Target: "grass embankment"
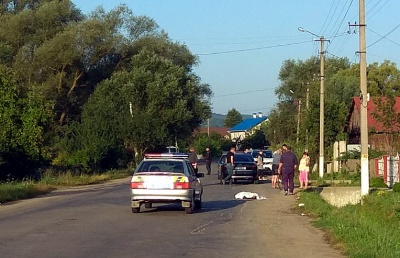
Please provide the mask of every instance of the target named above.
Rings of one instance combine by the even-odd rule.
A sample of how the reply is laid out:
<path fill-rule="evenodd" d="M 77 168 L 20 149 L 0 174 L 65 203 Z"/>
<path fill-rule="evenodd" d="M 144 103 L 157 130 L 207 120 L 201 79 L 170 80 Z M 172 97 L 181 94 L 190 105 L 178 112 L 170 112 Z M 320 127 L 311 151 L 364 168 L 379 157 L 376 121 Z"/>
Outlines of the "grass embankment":
<path fill-rule="evenodd" d="M 100 174 L 94 174 L 90 175 L 86 174 L 75 175 L 70 172 L 60 174 L 52 171 L 48 171 L 43 174 L 41 179 L 37 181 L 31 180 L 24 180 L 20 182 L 15 181 L 0 183 L 0 203 L 2 203 L 31 198 L 48 193 L 57 188 L 62 187 L 86 185 L 95 184 L 115 179 L 127 177 L 132 173 L 128 170 L 114 170 Z"/>
<path fill-rule="evenodd" d="M 400 233 L 399 229 L 400 223 L 400 193 L 384 191 L 377 191 L 366 197 L 363 205 L 350 205 L 340 208 L 334 207 L 325 202 L 317 193 L 304 192 L 300 194 L 300 202 L 306 204 L 301 208 L 303 213 L 309 214 L 317 219 L 314 222 L 316 226 L 321 228 L 328 232 L 334 245 L 344 250 L 345 254 L 351 257 L 358 257 L 362 258 L 373 257 L 400 257 Z"/>

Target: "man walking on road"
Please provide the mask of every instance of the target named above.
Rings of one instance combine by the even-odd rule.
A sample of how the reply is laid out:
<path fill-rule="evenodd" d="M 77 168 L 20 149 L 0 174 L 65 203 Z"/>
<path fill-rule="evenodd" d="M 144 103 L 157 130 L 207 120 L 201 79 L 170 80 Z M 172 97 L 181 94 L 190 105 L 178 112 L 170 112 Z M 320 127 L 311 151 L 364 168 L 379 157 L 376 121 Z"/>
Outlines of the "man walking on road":
<path fill-rule="evenodd" d="M 209 148 L 207 146 L 206 150 L 205 159 L 206 163 L 207 175 L 211 175 L 211 168 L 212 158 L 211 153 Z"/>
<path fill-rule="evenodd" d="M 282 155 L 279 164 L 278 173 L 282 173 L 283 181 L 283 185 L 285 193 L 285 195 L 288 195 L 288 189 L 289 191 L 289 195 L 293 195 L 294 191 L 294 172 L 296 168 L 298 165 L 298 160 L 296 156 L 291 150 L 291 146 L 287 146 L 286 149 L 287 149 Z"/>
<path fill-rule="evenodd" d="M 225 185 L 226 180 L 229 180 L 230 185 L 232 185 L 232 177 L 233 173 L 234 157 L 235 147 L 231 147 L 231 148 L 227 155 L 226 156 L 226 167 L 228 174 L 222 181 L 223 185 Z"/>

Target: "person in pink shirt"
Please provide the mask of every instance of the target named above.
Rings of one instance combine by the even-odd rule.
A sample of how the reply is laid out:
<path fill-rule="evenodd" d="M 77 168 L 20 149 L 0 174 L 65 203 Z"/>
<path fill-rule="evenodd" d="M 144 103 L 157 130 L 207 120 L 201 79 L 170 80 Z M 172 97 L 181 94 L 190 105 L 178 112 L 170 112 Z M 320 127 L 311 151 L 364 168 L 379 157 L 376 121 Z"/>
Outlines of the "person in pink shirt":
<path fill-rule="evenodd" d="M 302 189 L 304 185 L 304 189 L 308 189 L 308 179 L 309 167 L 310 159 L 307 152 L 303 152 L 303 155 L 299 163 L 299 177 L 300 187 L 298 188 Z"/>

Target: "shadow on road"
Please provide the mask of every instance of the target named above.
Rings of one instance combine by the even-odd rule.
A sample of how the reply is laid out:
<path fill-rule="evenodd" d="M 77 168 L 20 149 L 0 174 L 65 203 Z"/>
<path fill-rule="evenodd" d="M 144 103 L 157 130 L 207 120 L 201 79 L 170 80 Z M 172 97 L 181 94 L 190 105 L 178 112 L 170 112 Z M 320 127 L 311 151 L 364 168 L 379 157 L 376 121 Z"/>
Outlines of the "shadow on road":
<path fill-rule="evenodd" d="M 225 200 L 211 201 L 203 202 L 202 209 L 200 210 L 196 209 L 194 213 L 204 213 L 208 212 L 224 210 L 233 208 L 238 206 L 247 201 L 243 200 L 239 200 L 233 199 L 235 200 Z M 181 204 L 156 204 L 156 206 L 152 208 L 145 209 L 143 205 L 140 212 L 142 213 L 152 213 L 166 211 L 181 211 L 185 210 L 179 205 Z M 246 200 L 249 201 L 251 200 Z"/>
<path fill-rule="evenodd" d="M 238 200 L 235 199 L 231 200 L 223 200 L 211 201 L 203 202 L 203 208 L 199 211 L 203 213 L 204 212 L 216 211 L 230 209 L 236 207 L 246 202 L 245 200 Z"/>

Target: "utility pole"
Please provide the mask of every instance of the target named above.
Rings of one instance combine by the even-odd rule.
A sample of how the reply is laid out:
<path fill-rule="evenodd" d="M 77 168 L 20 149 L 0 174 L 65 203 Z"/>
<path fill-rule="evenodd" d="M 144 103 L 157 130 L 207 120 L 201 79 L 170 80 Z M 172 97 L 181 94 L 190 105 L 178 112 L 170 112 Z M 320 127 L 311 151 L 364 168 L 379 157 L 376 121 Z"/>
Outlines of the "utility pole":
<path fill-rule="evenodd" d="M 325 57 L 324 42 L 326 41 L 330 41 L 324 38 L 324 36 L 319 36 L 299 26 L 298 30 L 302 32 L 306 32 L 319 38 L 314 41 L 320 41 L 320 122 L 320 133 L 319 154 L 319 177 L 323 178 L 324 172 L 324 78 L 325 80 L 324 71 L 324 65 Z"/>
<path fill-rule="evenodd" d="M 360 104 L 360 122 L 361 144 L 361 195 L 369 195 L 369 175 L 368 142 L 368 132 L 367 109 L 368 98 L 367 85 L 366 58 L 366 35 L 365 31 L 366 27 L 365 20 L 365 0 L 359 0 L 359 38 L 360 70 L 360 89 L 361 93 Z"/>
<path fill-rule="evenodd" d="M 299 98 L 298 101 L 298 107 L 297 122 L 297 132 L 296 143 L 300 142 L 299 141 L 299 135 L 300 127 L 301 111 L 301 98 Z"/>
<path fill-rule="evenodd" d="M 320 178 L 323 178 L 324 172 L 324 78 L 325 80 L 324 71 L 324 60 L 325 62 L 324 53 L 324 44 L 325 40 L 323 36 L 321 36 L 319 40 L 320 42 L 321 49 L 320 54 L 320 136 L 319 153 L 320 151 L 319 158 L 319 174 Z"/>
<path fill-rule="evenodd" d="M 306 100 L 306 111 L 309 112 L 309 82 L 307 82 Z M 306 132 L 306 145 L 307 149 L 309 149 L 309 145 L 308 147 L 309 141 L 309 135 L 308 137 L 309 131 L 307 127 Z"/>
<path fill-rule="evenodd" d="M 306 97 L 306 108 L 308 112 L 309 109 L 309 82 L 307 82 Z"/>

